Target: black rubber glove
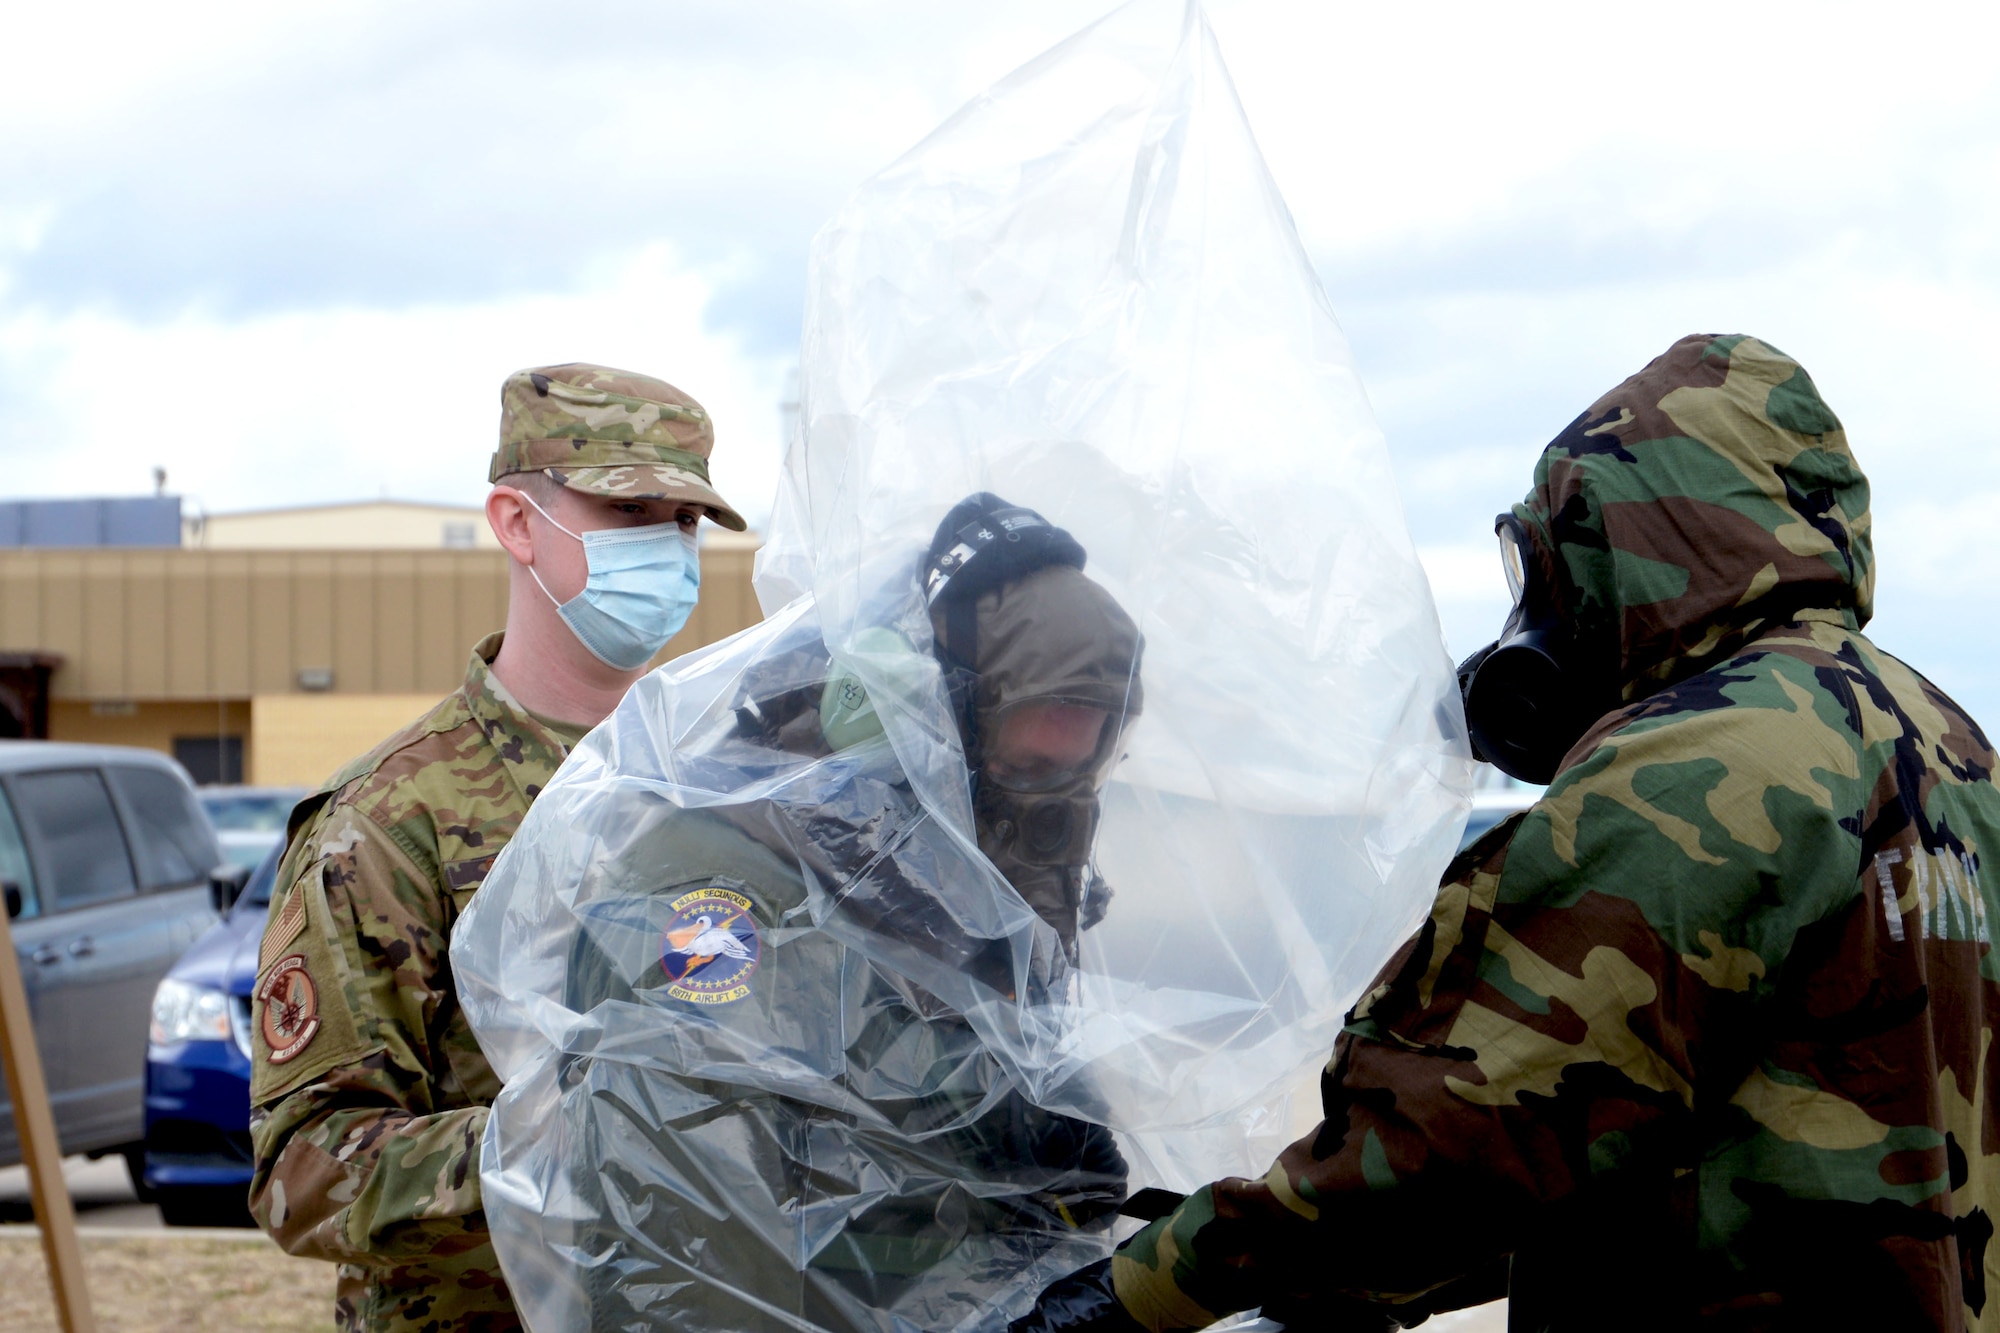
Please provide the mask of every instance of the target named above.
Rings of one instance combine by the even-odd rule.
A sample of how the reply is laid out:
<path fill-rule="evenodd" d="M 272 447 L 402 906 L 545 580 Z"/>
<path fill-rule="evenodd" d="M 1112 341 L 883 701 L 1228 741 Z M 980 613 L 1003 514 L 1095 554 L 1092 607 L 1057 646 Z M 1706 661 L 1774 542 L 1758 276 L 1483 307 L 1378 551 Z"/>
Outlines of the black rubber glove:
<path fill-rule="evenodd" d="M 1079 1270 L 1047 1286 L 1038 1297 L 1035 1308 L 1009 1325 L 1009 1333 L 1146 1333 L 1142 1326 L 1132 1319 L 1114 1293 L 1110 1274 L 1111 1260 L 1107 1258 Z"/>

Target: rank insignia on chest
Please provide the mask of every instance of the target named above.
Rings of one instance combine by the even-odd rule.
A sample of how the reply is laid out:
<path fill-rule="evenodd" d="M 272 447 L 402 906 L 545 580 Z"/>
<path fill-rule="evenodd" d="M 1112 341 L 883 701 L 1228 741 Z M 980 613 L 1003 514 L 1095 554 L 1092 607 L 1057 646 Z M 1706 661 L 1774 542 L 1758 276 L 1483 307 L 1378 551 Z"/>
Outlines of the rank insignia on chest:
<path fill-rule="evenodd" d="M 305 1049 L 321 1027 L 316 990 L 303 955 L 293 954 L 278 961 L 263 977 L 254 993 L 259 1006 L 261 1034 L 269 1052 L 269 1063 L 276 1065 L 289 1061 Z"/>
<path fill-rule="evenodd" d="M 714 885 L 676 897 L 661 949 L 668 994 L 675 999 L 703 1005 L 719 1005 L 742 999 L 749 994 L 749 981 L 758 966 L 762 946 L 748 898 Z"/>

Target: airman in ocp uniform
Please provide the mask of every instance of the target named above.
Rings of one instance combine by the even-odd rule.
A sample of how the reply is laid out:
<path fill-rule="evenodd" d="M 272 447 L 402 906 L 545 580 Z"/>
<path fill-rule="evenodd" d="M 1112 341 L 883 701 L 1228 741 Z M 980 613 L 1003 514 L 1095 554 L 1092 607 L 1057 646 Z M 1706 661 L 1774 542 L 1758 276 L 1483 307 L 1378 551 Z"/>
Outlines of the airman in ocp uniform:
<path fill-rule="evenodd" d="M 341 1329 L 481 1333 L 520 1326 L 483 1220 L 479 1164 L 481 1133 L 499 1083 L 461 1015 L 447 958 L 452 926 L 570 747 L 607 714 L 689 617 L 699 589 L 695 528 L 703 516 L 739 532 L 746 524 L 708 483 L 712 424 L 699 403 L 663 381 L 598 366 L 571 364 L 515 373 L 504 384 L 499 446 L 491 463 L 487 519 L 512 561 L 507 628 L 474 646 L 464 683 L 424 717 L 351 764 L 296 809 L 260 956 L 253 1022 L 252 1213 L 286 1251 L 340 1264 L 336 1312 Z"/>

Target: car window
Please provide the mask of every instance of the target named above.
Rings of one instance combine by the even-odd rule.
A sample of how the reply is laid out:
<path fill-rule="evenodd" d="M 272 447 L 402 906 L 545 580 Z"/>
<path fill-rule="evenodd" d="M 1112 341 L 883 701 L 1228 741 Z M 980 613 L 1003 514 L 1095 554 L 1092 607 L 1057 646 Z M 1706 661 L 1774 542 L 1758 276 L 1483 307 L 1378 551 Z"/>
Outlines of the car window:
<path fill-rule="evenodd" d="M 136 893 L 136 884 L 122 831 L 102 777 L 96 770 L 63 770 L 23 773 L 11 779 L 10 786 L 20 816 L 36 842 L 47 877 L 45 889 L 51 905 L 58 909 L 111 900 Z"/>
<path fill-rule="evenodd" d="M 22 903 L 20 917 L 26 919 L 40 914 L 33 872 L 18 825 L 4 794 L 0 794 L 0 882 L 11 883 L 19 889 Z"/>
<path fill-rule="evenodd" d="M 225 861 L 232 866 L 253 870 L 260 864 L 269 849 L 284 842 L 282 835 L 242 834 L 221 834 L 221 850 Z"/>
<path fill-rule="evenodd" d="M 1488 807 L 1474 809 L 1470 814 L 1462 836 L 1459 851 L 1465 851 L 1481 836 L 1502 820 L 1512 814 L 1512 810 L 1501 808 Z"/>
<path fill-rule="evenodd" d="M 200 798 L 201 804 L 216 829 L 221 832 L 283 833 L 290 813 L 302 793 L 287 789 L 265 792 L 203 792 Z"/>
<path fill-rule="evenodd" d="M 148 890 L 202 881 L 222 860 L 220 850 L 189 789 L 171 773 L 152 768 L 112 767 L 106 769 L 130 816 L 142 886 Z"/>
<path fill-rule="evenodd" d="M 257 908 L 267 908 L 273 894 L 277 870 L 285 848 L 281 842 L 268 850 L 253 872 L 239 903 Z"/>

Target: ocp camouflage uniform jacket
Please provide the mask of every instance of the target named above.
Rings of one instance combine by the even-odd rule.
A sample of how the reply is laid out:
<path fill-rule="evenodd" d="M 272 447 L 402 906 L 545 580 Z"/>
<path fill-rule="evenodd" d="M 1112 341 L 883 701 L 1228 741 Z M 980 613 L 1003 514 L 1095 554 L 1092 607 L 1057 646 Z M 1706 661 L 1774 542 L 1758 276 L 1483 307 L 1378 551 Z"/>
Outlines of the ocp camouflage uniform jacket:
<path fill-rule="evenodd" d="M 519 1327 L 488 1235 L 480 1195 L 479 1147 L 488 1107 L 500 1086 L 459 1010 L 446 948 L 453 924 L 565 754 L 564 740 L 523 711 L 488 670 L 502 639 L 494 634 L 475 648 L 464 685 L 428 714 L 343 771 L 297 811 L 261 953 L 251 1099 L 256 1165 L 250 1200 L 259 1223 L 290 1253 L 340 1262 L 336 1313 L 341 1329 L 479 1333 Z"/>
<path fill-rule="evenodd" d="M 1515 1328 L 2000 1329 L 2000 1254 L 1991 1242 L 2000 1164 L 1994 1088 L 1996 984 L 1984 850 L 2000 843 L 1993 751 L 1977 726 L 1933 685 L 1862 636 L 1873 588 L 1867 487 L 1836 420 L 1801 367 L 1754 339 L 1689 338 L 1589 409 L 1546 449 L 1520 515 L 1574 622 L 1617 645 L 1626 702 L 1577 743 L 1542 801 L 1471 848 L 1449 867 L 1430 918 L 1359 1003 L 1323 1077 L 1324 1123 L 1257 1180 L 1219 1181 L 1128 1242 L 1112 1266 L 1119 1299 L 1149 1329 L 1200 1327 L 1216 1313 L 1261 1305 L 1300 1327 L 1322 1327 L 1343 1297 L 1406 1302 L 1402 1318 L 1502 1293 L 1510 1253 Z"/>

